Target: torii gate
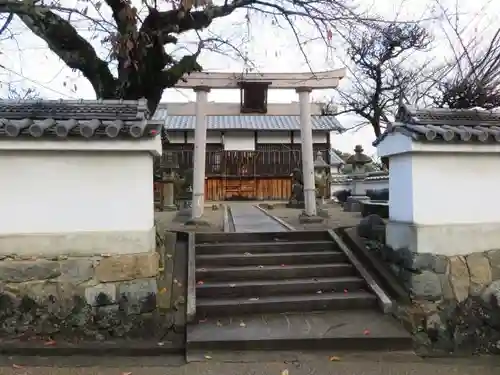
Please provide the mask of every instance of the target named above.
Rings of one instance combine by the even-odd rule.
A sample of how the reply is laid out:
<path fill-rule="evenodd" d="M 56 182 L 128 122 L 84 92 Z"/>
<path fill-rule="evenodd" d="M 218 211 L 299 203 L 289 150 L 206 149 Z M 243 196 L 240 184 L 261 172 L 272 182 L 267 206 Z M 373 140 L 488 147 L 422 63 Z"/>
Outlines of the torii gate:
<path fill-rule="evenodd" d="M 176 88 L 192 88 L 196 93 L 196 119 L 194 155 L 192 221 L 200 220 L 203 214 L 204 206 L 205 170 L 207 128 L 206 117 L 206 107 L 208 95 L 211 89 L 239 89 L 244 84 L 258 84 L 273 89 L 295 89 L 299 96 L 300 108 L 301 143 L 305 204 L 305 214 L 311 217 L 317 215 L 316 208 L 313 146 L 312 128 L 310 114 L 311 110 L 310 95 L 313 89 L 323 89 L 336 88 L 346 72 L 344 68 L 330 71 L 315 73 L 237 73 L 209 72 L 193 73 L 185 77 L 177 83 Z"/>

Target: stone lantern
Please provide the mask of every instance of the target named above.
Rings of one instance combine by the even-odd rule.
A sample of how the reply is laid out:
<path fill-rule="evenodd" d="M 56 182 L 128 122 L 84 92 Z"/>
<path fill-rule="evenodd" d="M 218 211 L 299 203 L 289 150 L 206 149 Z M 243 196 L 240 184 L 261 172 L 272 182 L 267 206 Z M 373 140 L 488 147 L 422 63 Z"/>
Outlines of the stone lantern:
<path fill-rule="evenodd" d="M 314 162 L 315 181 L 316 191 L 316 195 L 317 199 L 323 201 L 323 200 L 327 194 L 328 183 L 329 177 L 329 171 L 330 167 L 325 161 L 322 156 L 322 152 L 318 150 L 316 158 Z"/>
<path fill-rule="evenodd" d="M 174 203 L 174 172 L 179 169 L 179 164 L 178 166 L 177 159 L 173 152 L 168 152 L 164 152 L 164 154 L 161 167 L 162 171 L 163 195 L 164 198 L 163 207 L 164 210 L 173 211 L 177 210 L 177 206 Z"/>
<path fill-rule="evenodd" d="M 352 165 L 352 173 L 350 176 L 352 180 L 351 196 L 347 200 L 344 205 L 344 210 L 348 212 L 361 212 L 361 202 L 370 199 L 366 195 L 366 193 L 363 182 L 366 177 L 366 165 L 372 162 L 371 158 L 365 154 L 361 145 L 357 145 L 354 150 L 355 153 L 347 159 L 346 164 Z"/>

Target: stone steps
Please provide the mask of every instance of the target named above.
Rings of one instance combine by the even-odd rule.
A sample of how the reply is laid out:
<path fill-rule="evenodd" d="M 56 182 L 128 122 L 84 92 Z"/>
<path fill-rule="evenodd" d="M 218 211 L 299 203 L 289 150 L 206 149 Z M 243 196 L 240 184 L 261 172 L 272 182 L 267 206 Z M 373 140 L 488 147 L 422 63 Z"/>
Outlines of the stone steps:
<path fill-rule="evenodd" d="M 315 278 L 307 279 L 303 278 L 287 280 L 260 280 L 224 282 L 208 282 L 197 286 L 196 292 L 197 298 L 208 298 L 219 297 L 223 298 L 232 297 L 238 298 L 245 297 L 250 298 L 261 295 L 274 295 L 291 294 L 298 290 L 305 293 L 332 292 L 342 292 L 352 290 L 362 290 L 366 285 L 362 278 L 355 276 L 346 277 L 333 277 Z"/>
<path fill-rule="evenodd" d="M 379 297 L 374 293 L 351 260 L 352 255 L 343 250 L 327 232 L 287 232 L 283 233 L 248 233 L 242 238 L 239 233 L 231 234 L 227 243 L 218 235 L 212 238 L 207 234 L 203 235 L 202 243 L 196 242 L 195 250 L 196 304 L 196 322 L 187 328 L 187 350 L 235 349 L 239 346 L 246 349 L 279 349 L 287 345 L 297 349 L 309 349 L 324 339 L 335 347 L 343 340 L 361 349 L 374 349 L 393 346 L 406 350 L 411 342 L 409 335 L 379 310 Z M 372 321 L 374 316 L 387 327 L 394 323 L 394 330 L 377 336 L 377 340 L 369 340 L 358 325 L 353 325 L 349 319 L 353 313 L 365 325 Z M 336 327 L 326 327 L 332 320 L 340 327 L 347 325 L 357 332 L 340 329 L 340 336 L 329 335 L 330 330 L 337 331 Z M 317 321 L 325 330 L 322 335 L 313 328 L 305 328 Z M 254 331 L 242 330 L 237 327 L 248 327 L 247 321 L 256 326 Z M 292 322 L 282 318 L 291 316 L 295 319 L 296 332 L 287 332 L 294 328 Z M 390 337 L 394 339 L 381 344 L 376 341 Z M 268 320 L 280 327 L 271 327 L 263 323 Z M 315 333 L 310 336 L 307 329 Z M 242 321 L 237 326 L 234 321 Z"/>

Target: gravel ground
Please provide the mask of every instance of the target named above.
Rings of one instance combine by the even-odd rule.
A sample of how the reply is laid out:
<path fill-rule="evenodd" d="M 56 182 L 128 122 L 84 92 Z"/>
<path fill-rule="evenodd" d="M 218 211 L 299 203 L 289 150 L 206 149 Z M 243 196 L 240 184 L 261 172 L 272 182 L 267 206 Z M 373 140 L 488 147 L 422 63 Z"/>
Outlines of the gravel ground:
<path fill-rule="evenodd" d="M 327 210 L 330 217 L 325 219 L 320 223 L 303 224 L 299 222 L 299 216 L 303 210 L 284 207 L 284 204 L 275 204 L 273 209 L 267 210 L 270 214 L 283 220 L 298 230 L 318 230 L 333 229 L 344 226 L 354 226 L 358 224 L 361 219 L 360 213 L 344 212 L 341 206 L 332 202 L 331 204 L 327 204 L 322 208 Z"/>
<path fill-rule="evenodd" d="M 203 220 L 209 223 L 209 226 L 203 225 L 191 226 L 186 226 L 183 222 L 176 219 L 178 212 L 174 211 L 155 212 L 155 217 L 158 228 L 162 233 L 167 230 L 172 231 L 184 231 L 207 232 L 223 232 L 223 207 L 219 206 L 217 210 L 213 210 L 212 206 L 206 206 L 204 210 Z"/>

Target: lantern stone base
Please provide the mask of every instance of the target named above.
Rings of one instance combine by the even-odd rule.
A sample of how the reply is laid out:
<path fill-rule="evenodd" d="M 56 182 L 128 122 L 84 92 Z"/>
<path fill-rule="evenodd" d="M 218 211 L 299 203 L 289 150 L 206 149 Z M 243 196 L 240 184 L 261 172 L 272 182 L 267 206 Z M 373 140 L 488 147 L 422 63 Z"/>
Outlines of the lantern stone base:
<path fill-rule="evenodd" d="M 344 204 L 343 208 L 345 212 L 360 212 L 362 211 L 362 207 L 361 202 L 370 200 L 371 199 L 367 196 L 349 196 Z"/>

